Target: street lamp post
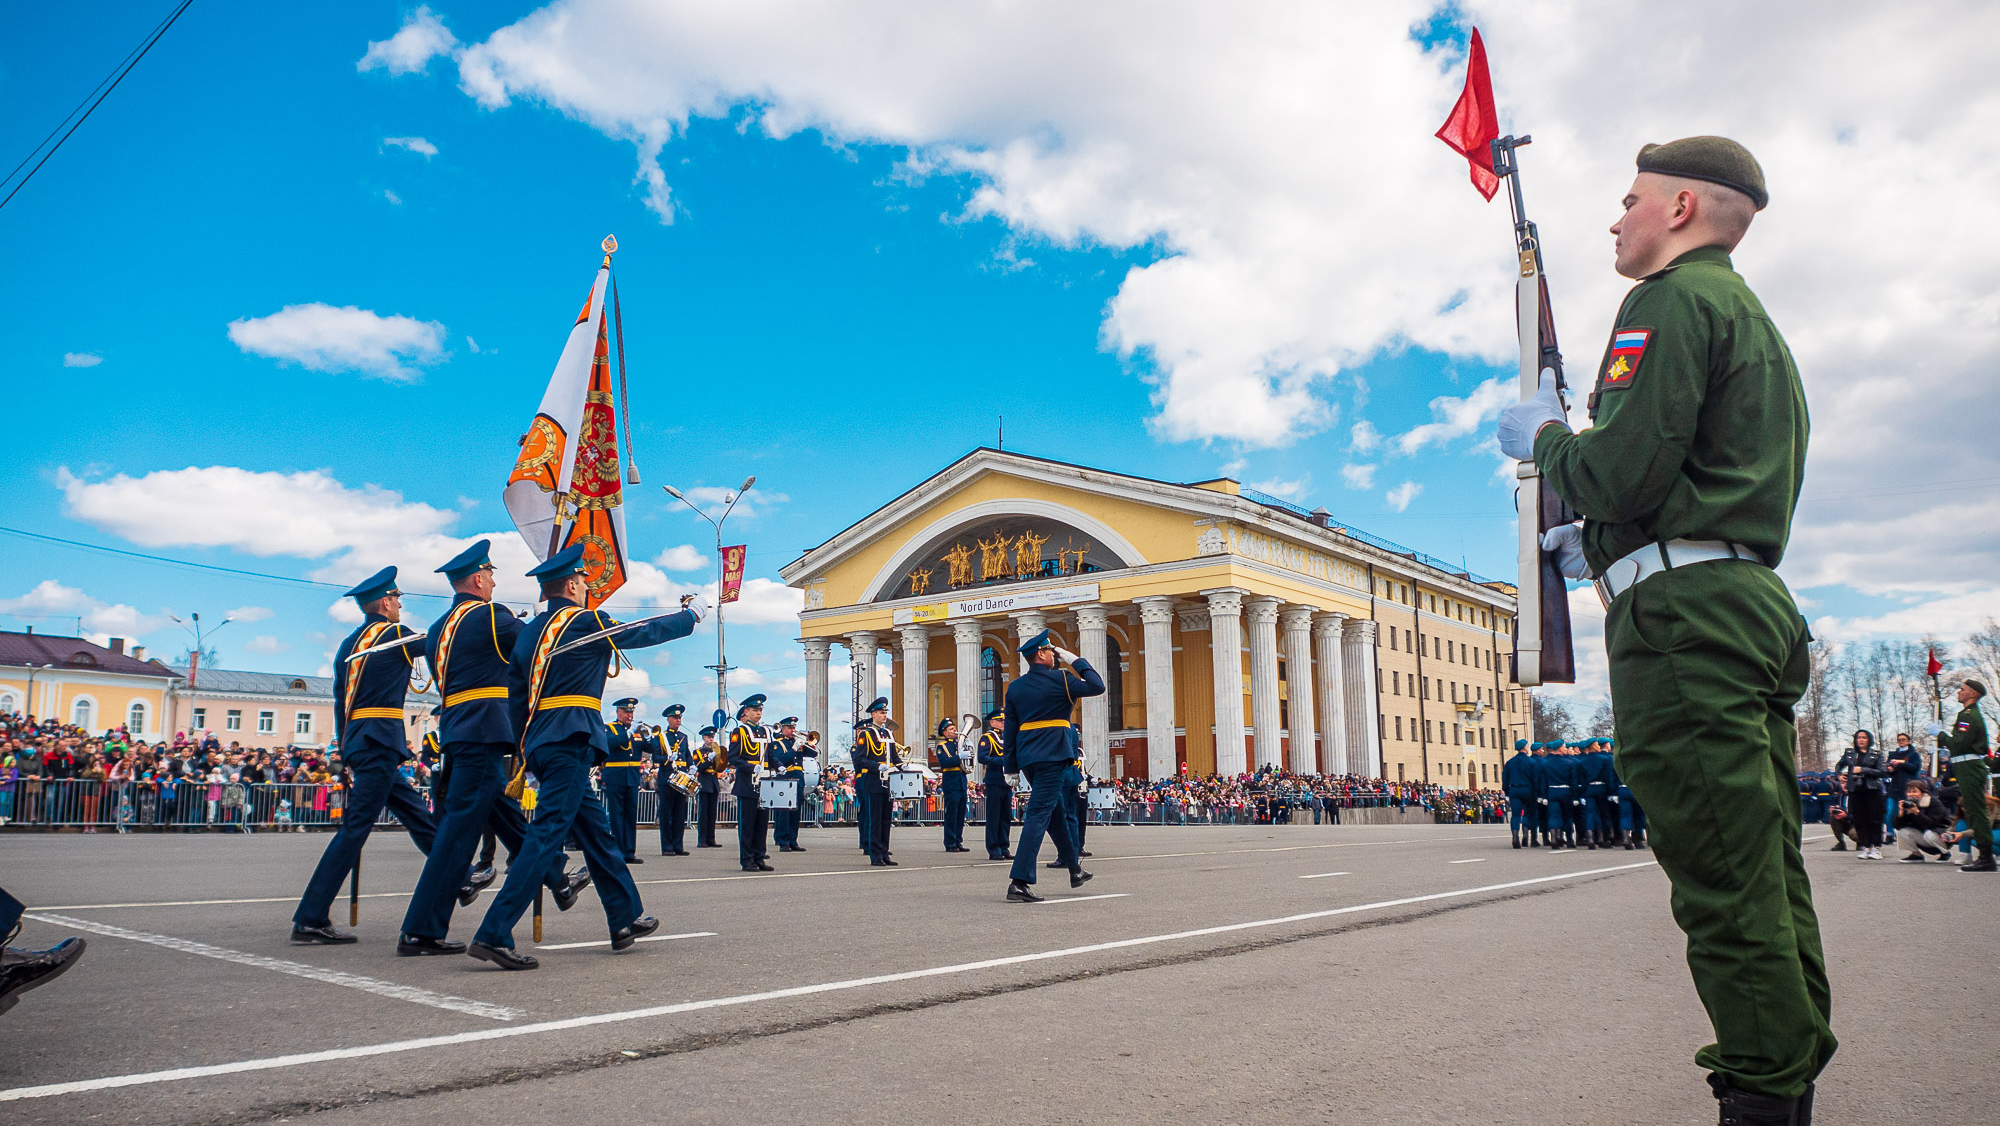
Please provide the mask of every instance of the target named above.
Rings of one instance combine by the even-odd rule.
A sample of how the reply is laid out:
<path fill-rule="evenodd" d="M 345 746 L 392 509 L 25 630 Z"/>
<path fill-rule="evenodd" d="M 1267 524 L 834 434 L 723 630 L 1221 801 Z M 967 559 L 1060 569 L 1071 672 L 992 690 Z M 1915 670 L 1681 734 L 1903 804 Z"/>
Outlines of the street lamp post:
<path fill-rule="evenodd" d="M 191 718 L 198 702 L 198 684 L 199 664 L 207 636 L 221 629 L 235 619 L 226 615 L 222 622 L 209 629 L 204 629 L 198 612 L 192 612 L 190 616 L 192 623 L 170 613 L 171 620 L 180 625 L 195 638 L 195 646 L 190 655 L 189 668 L 189 684 Z M 197 736 L 196 743 L 201 742 Z"/>
<path fill-rule="evenodd" d="M 680 501 L 712 525 L 714 530 L 718 573 L 718 593 L 716 607 L 717 663 L 709 668 L 716 672 L 718 696 L 717 711 L 726 717 L 729 711 L 726 674 L 729 668 L 726 661 L 723 593 L 724 571 L 722 525 L 734 506 L 755 483 L 757 477 L 753 475 L 746 478 L 736 491 L 724 495 L 725 507 L 719 517 L 712 517 L 671 485 L 663 486 L 668 495 Z"/>

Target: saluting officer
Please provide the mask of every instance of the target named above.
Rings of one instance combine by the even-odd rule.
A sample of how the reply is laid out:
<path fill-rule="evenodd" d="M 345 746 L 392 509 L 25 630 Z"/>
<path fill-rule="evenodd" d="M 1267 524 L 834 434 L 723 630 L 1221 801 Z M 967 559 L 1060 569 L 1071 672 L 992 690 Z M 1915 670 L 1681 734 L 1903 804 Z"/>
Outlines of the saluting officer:
<path fill-rule="evenodd" d="M 1688 935 L 1687 961 L 1718 1040 L 1697 1052 L 1727 1122 L 1791 1122 L 1809 1119 L 1814 1080 L 1835 1050 L 1826 965 L 1799 844 L 1793 713 L 1809 682 L 1806 623 L 1775 569 L 1782 561 L 1803 478 L 1809 429 L 1801 376 L 1772 319 L 1733 268 L 1729 256 L 1768 199 L 1762 170 L 1744 147 L 1723 137 L 1693 137 L 1643 148 L 1614 233 L 1617 272 L 1638 281 L 1621 306 L 1590 402 L 1593 428 L 1570 433 L 1550 375 L 1535 398 L 1502 411 L 1499 443 L 1508 456 L 1536 460 L 1544 479 L 1585 522 L 1550 530 L 1543 544 L 1570 578 L 1596 577 L 1607 599 L 1606 646 L 1618 727 L 1620 773 L 1661 829 L 1653 848 L 1671 882 L 1675 920 Z"/>
<path fill-rule="evenodd" d="M 879 697 L 868 706 L 866 720 L 856 726 L 855 746 L 852 753 L 857 795 L 866 795 L 862 812 L 863 844 L 871 859 L 871 866 L 897 866 L 889 852 L 892 808 L 887 772 L 902 762 L 900 751 L 888 726 L 889 700 L 885 697 Z"/>
<path fill-rule="evenodd" d="M 772 838 L 782 852 L 806 852 L 798 843 L 800 808 L 805 803 L 804 780 L 804 758 L 816 755 L 816 751 L 801 748 L 797 734 L 797 717 L 787 716 L 779 721 L 767 758 L 770 767 L 781 778 L 798 782 L 798 804 L 790 809 L 775 809 L 771 811 Z"/>
<path fill-rule="evenodd" d="M 466 869 L 483 834 L 490 831 L 505 839 L 511 854 L 518 854 L 526 824 L 515 803 L 503 797 L 506 758 L 518 748 L 507 705 L 507 677 L 511 652 L 523 628 L 519 618 L 491 600 L 495 585 L 489 554 L 490 540 L 480 540 L 438 569 L 454 586 L 454 601 L 443 617 L 431 625 L 423 644 L 442 702 L 437 738 L 445 766 L 433 788 L 433 807 L 440 819 L 437 836 L 406 910 L 396 953 L 403 956 L 463 953 L 466 944 L 447 939 L 454 907 L 469 905 L 496 878 L 490 867 L 467 875 Z M 544 880 L 565 912 L 590 880 L 587 872 L 564 876 L 565 856 L 552 856 Z"/>
<path fill-rule="evenodd" d="M 665 725 L 654 732 L 657 766 L 655 785 L 660 813 L 661 855 L 666 856 L 689 856 L 683 845 L 688 816 L 688 796 L 672 784 L 671 779 L 676 772 L 694 773 L 694 760 L 687 735 L 681 728 L 685 708 L 676 702 L 663 710 Z"/>
<path fill-rule="evenodd" d="M 614 702 L 616 718 L 609 726 L 607 758 L 599 768 L 599 783 L 610 829 L 614 839 L 621 843 L 627 864 L 644 863 L 636 853 L 636 836 L 638 796 L 642 766 L 642 747 L 634 731 L 634 714 L 639 701 L 634 697 L 627 697 Z"/>
<path fill-rule="evenodd" d="M 697 848 L 721 848 L 716 839 L 720 783 L 719 775 L 724 759 L 724 749 L 714 741 L 718 730 L 713 726 L 705 726 L 697 732 L 703 741 L 695 753 L 697 764 Z"/>
<path fill-rule="evenodd" d="M 1013 813 L 1013 792 L 1007 778 L 1003 739 L 1004 709 L 988 712 L 976 753 L 977 761 L 984 769 L 983 781 L 985 797 L 985 841 L 990 860 L 1012 859 L 1011 832 Z"/>
<path fill-rule="evenodd" d="M 739 864 L 744 871 L 774 871 L 768 861 L 769 812 L 761 805 L 758 781 L 771 770 L 767 757 L 772 739 L 771 730 L 761 723 L 766 695 L 754 694 L 741 701 L 736 716 L 738 723 L 731 735 L 729 762 L 733 769 L 732 793 L 737 799 L 737 830 L 739 842 Z"/>
<path fill-rule="evenodd" d="M 971 851 L 962 845 L 967 799 L 966 771 L 958 744 L 958 730 L 955 722 L 947 718 L 939 720 L 930 763 L 940 774 L 943 799 L 943 837 L 947 853 Z"/>
<path fill-rule="evenodd" d="M 606 727 L 601 718 L 601 696 L 614 652 L 654 646 L 690 634 L 707 609 L 698 595 L 687 599 L 681 612 L 629 627 L 613 639 L 593 636 L 617 624 L 601 611 L 585 609 L 590 566 L 579 543 L 556 553 L 527 574 L 539 580 L 547 608 L 523 629 L 510 658 L 509 712 L 515 730 L 521 732 L 524 767 L 539 779 L 536 812 L 522 848 L 466 953 L 507 970 L 533 970 L 538 960 L 515 952 L 511 929 L 528 907 L 541 873 L 561 855 L 565 835 L 574 831 L 604 906 L 613 950 L 622 951 L 659 926 L 658 919 L 643 914 L 638 892 L 587 778 L 590 765 L 606 751 Z M 558 655 L 553 650 L 572 640 L 580 644 Z"/>
<path fill-rule="evenodd" d="M 1023 821 L 1021 848 L 1014 860 L 1007 900 L 1030 903 L 1043 899 L 1033 892 L 1039 850 L 1044 834 L 1054 836 L 1059 860 L 1068 860 L 1072 889 L 1094 877 L 1080 867 L 1080 847 L 1073 841 L 1071 825 L 1062 808 L 1065 785 L 1073 794 L 1077 778 L 1075 733 L 1070 719 L 1076 700 L 1105 693 L 1104 682 L 1088 661 L 1051 643 L 1048 630 L 1041 630 L 1018 649 L 1032 667 L 1008 685 L 1004 710 L 1003 749 L 1008 772 L 1026 775 L 1031 793 Z M 1066 661 L 1075 672 L 1059 669 L 1058 660 Z"/>
<path fill-rule="evenodd" d="M 1969 829 L 1965 834 L 1952 834 L 1947 841 L 1954 842 L 1963 836 L 1971 836 L 1979 852 L 1973 861 L 1959 867 L 1962 872 L 1989 873 L 1996 870 L 1991 823 L 1985 799 L 1989 792 L 1988 735 L 1977 703 L 1986 693 L 1986 687 L 1978 679 L 1966 678 L 1958 688 L 1956 696 L 1962 707 L 1950 728 L 1938 734 L 1939 747 L 1950 754 L 1948 764 L 1959 790 L 1961 811 Z"/>
<path fill-rule="evenodd" d="M 355 652 L 414 635 L 401 623 L 400 591 L 396 589 L 396 567 L 385 568 L 344 593 L 362 609 L 366 620 L 339 644 L 334 659 L 335 734 L 352 781 L 340 827 L 331 837 L 295 911 L 290 942 L 301 945 L 354 943 L 357 937 L 333 928 L 329 911 L 341 884 L 352 871 L 383 807 L 388 805 L 421 851 L 428 854 L 435 838 L 435 822 L 420 793 L 400 779 L 398 767 L 410 754 L 403 732 L 404 706 L 412 668 L 421 651 L 410 644 L 353 659 Z M 450 885 L 458 889 L 465 874 L 462 862 Z"/>

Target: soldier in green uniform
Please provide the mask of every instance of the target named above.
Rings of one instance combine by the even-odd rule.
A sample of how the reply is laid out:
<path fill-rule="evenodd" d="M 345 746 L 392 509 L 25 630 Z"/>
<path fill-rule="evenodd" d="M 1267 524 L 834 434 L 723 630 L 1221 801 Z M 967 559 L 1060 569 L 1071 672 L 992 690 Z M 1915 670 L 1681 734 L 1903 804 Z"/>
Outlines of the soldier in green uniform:
<path fill-rule="evenodd" d="M 1820 934 L 1801 855 L 1793 709 L 1808 684 L 1807 627 L 1775 569 L 1786 547 L 1807 456 L 1808 418 L 1801 380 L 1785 342 L 1728 257 L 1768 199 L 1761 169 L 1743 146 L 1721 137 L 1695 137 L 1642 148 L 1616 225 L 1616 270 L 1637 282 L 1622 305 L 1590 399 L 1592 429 L 1570 433 L 1549 371 L 1536 397 L 1502 411 L 1499 444 L 1510 457 L 1531 458 L 1584 523 L 1553 529 L 1543 540 L 1570 578 L 1594 577 L 1607 601 L 1606 645 L 1617 716 L 1617 772 L 1647 811 L 1694 980 L 1717 1040 L 1697 1053 L 1727 1124 L 1809 1123 L 1814 1081 L 1836 1049 Z"/>
<path fill-rule="evenodd" d="M 1966 678 L 1957 690 L 1957 698 L 1962 706 L 1952 725 L 1938 735 L 1940 748 L 1949 754 L 1948 764 L 1959 790 L 1961 811 L 1968 828 L 1968 833 L 1947 835 L 1947 843 L 1954 843 L 1963 836 L 1972 836 L 1978 850 L 1976 859 L 1960 868 L 1962 872 L 1996 872 L 1991 824 L 1985 799 L 1989 791 L 1989 770 L 1986 759 L 1989 747 L 1988 734 L 1977 703 L 1987 692 L 1980 680 Z"/>

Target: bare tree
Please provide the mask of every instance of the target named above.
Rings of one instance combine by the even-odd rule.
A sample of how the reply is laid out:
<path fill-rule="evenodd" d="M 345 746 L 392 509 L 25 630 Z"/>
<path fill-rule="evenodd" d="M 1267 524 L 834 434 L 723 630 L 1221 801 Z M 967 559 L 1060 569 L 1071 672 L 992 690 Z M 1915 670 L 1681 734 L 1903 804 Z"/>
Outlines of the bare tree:
<path fill-rule="evenodd" d="M 1530 692 L 1529 699 L 1531 726 L 1534 741 L 1543 742 L 1574 739 L 1576 732 L 1575 721 L 1567 706 L 1560 701 L 1541 694 Z"/>
<path fill-rule="evenodd" d="M 1797 710 L 1797 768 L 1802 771 L 1822 771 L 1828 767 L 1826 732 L 1831 718 L 1828 712 L 1835 699 L 1828 683 L 1833 671 L 1834 655 L 1829 643 L 1816 637 L 1809 645 L 1810 678 L 1805 695 Z"/>
<path fill-rule="evenodd" d="M 1608 692 L 1598 702 L 1585 731 L 1586 735 L 1595 736 L 1599 735 L 1608 736 L 1615 732 L 1615 722 L 1612 698 Z"/>

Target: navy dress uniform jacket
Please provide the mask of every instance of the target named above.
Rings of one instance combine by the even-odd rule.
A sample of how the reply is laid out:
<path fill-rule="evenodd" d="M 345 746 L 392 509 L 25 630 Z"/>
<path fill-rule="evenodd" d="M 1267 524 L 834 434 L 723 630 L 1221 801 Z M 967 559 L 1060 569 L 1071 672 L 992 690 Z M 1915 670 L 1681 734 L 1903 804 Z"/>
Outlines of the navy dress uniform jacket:
<path fill-rule="evenodd" d="M 365 744 L 391 749 L 399 760 L 411 757 L 404 733 L 404 707 L 411 672 L 418 651 L 413 644 L 364 657 L 359 663 L 359 679 L 353 684 L 350 708 L 350 681 L 357 669 L 348 659 L 366 637 L 369 647 L 412 635 L 413 630 L 372 614 L 338 646 L 334 660 L 335 729 L 343 756 L 351 760 Z"/>
<path fill-rule="evenodd" d="M 1035 764 L 1045 762 L 1072 762 L 1078 757 L 1076 734 L 1069 720 L 1076 700 L 1105 693 L 1106 687 L 1101 677 L 1084 658 L 1077 659 L 1070 670 L 1036 666 L 1009 684 L 1006 693 L 1003 739 L 1007 771 L 1017 772 Z"/>
<path fill-rule="evenodd" d="M 759 798 L 759 772 L 771 766 L 768 760 L 773 744 L 773 737 L 769 726 L 758 724 L 741 724 L 732 732 L 730 740 L 729 762 L 733 771 L 731 793 L 740 799 L 746 799 L 754 804 Z"/>
<path fill-rule="evenodd" d="M 692 612 L 682 611 L 609 638 L 601 638 L 550 659 L 537 713 L 529 714 L 529 683 L 536 649 L 556 612 L 576 605 L 562 598 L 551 598 L 545 610 L 520 632 L 509 666 L 509 712 L 524 749 L 561 742 L 582 736 L 600 756 L 609 750 L 606 727 L 601 718 L 601 699 L 614 649 L 632 649 L 654 646 L 689 635 L 697 622 Z M 619 624 L 600 610 L 578 612 L 568 622 L 556 645 Z"/>
<path fill-rule="evenodd" d="M 1503 791 L 1510 795 L 1530 799 L 1534 798 L 1534 758 L 1529 752 L 1522 751 L 1509 758 L 1502 768 L 1501 783 Z"/>
<path fill-rule="evenodd" d="M 518 734 L 509 713 L 507 684 L 513 650 L 525 625 L 505 608 L 460 592 L 448 612 L 431 625 L 423 644 L 445 706 L 437 734 L 445 745 L 460 743 L 513 744 Z"/>
<path fill-rule="evenodd" d="M 673 789 L 670 779 L 675 770 L 690 772 L 694 771 L 694 761 L 689 739 L 685 731 L 660 728 L 655 733 L 657 748 L 654 753 L 658 762 L 658 768 L 655 781 L 656 789 L 663 792 Z"/>

